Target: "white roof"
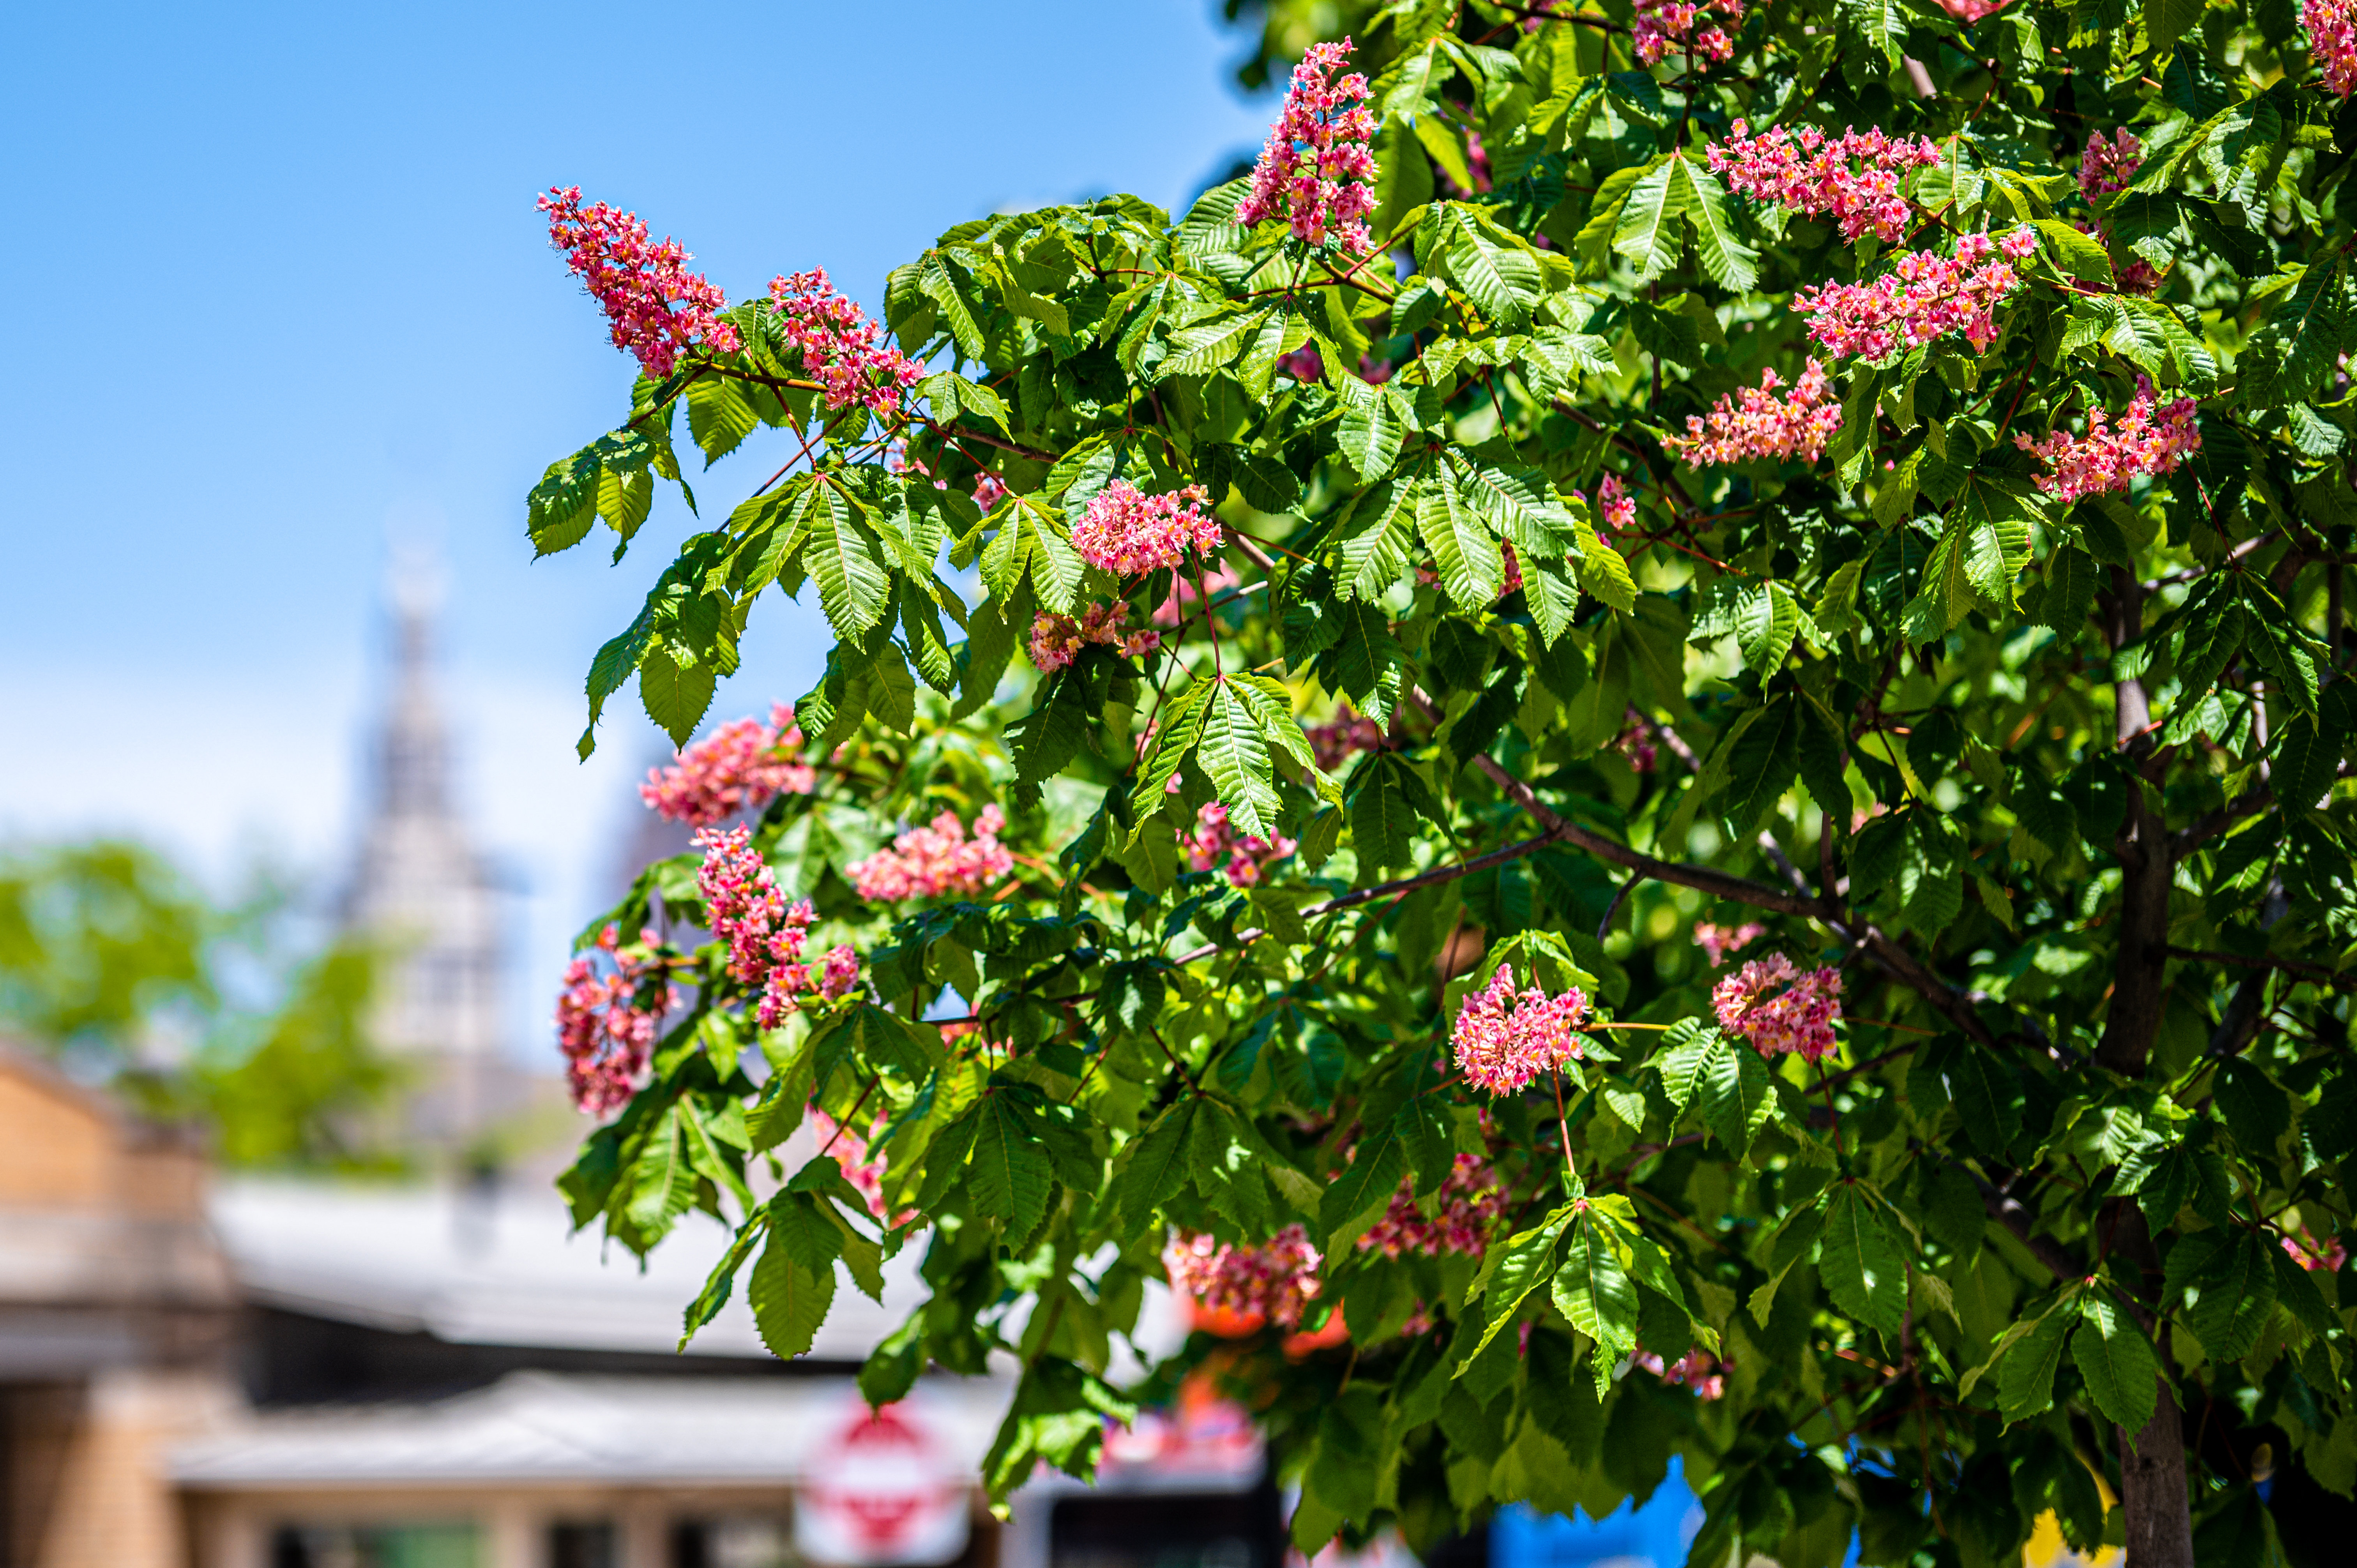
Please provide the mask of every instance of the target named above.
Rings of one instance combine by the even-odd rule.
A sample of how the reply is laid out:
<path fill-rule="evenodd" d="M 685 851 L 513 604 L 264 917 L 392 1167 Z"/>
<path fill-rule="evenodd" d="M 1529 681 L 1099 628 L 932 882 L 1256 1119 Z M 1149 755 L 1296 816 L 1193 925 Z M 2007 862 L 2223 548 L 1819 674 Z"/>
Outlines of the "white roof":
<path fill-rule="evenodd" d="M 425 1332 L 449 1342 L 667 1353 L 677 1348 L 684 1306 L 698 1294 L 729 1237 L 708 1215 L 689 1214 L 641 1267 L 624 1249 L 603 1247 L 595 1229 L 575 1235 L 560 1195 L 538 1186 L 480 1194 L 452 1187 L 393 1187 L 253 1179 L 223 1181 L 210 1201 L 210 1219 L 248 1300 L 392 1331 Z M 880 1307 L 841 1277 L 834 1306 L 810 1354 L 818 1360 L 859 1361 L 926 1296 L 919 1273 L 922 1239 L 885 1264 L 886 1299 Z M 744 1272 L 730 1301 L 686 1348 L 689 1355 L 766 1358 L 744 1295 Z"/>
<path fill-rule="evenodd" d="M 842 1378 L 604 1377 L 527 1372 L 511 1374 L 489 1389 L 428 1404 L 334 1408 L 264 1414 L 235 1430 L 182 1445 L 172 1455 L 172 1475 L 183 1487 L 216 1490 L 580 1483 L 789 1486 L 803 1473 L 811 1454 L 867 1412 L 851 1380 Z M 1012 1389 L 1001 1379 L 927 1379 L 899 1409 L 930 1432 L 944 1461 L 970 1479 L 977 1474 Z"/>
<path fill-rule="evenodd" d="M 535 1183 L 476 1193 L 447 1187 L 400 1187 L 249 1178 L 221 1182 L 210 1198 L 210 1219 L 246 1300 L 318 1316 L 394 1331 L 423 1332 L 453 1343 L 665 1353 L 677 1348 L 684 1307 L 699 1292 L 730 1237 L 710 1216 L 689 1213 L 641 1266 L 623 1248 L 603 1246 L 595 1228 L 575 1235 L 560 1195 Z M 833 1306 L 808 1355 L 817 1361 L 860 1362 L 929 1295 L 919 1272 L 927 1239 L 922 1233 L 883 1266 L 884 1299 L 880 1305 L 858 1291 L 840 1265 Z M 767 1358 L 746 1300 L 747 1268 L 727 1304 L 685 1348 L 689 1356 Z M 1166 1286 L 1149 1280 L 1135 1340 L 1149 1358 L 1168 1355 L 1182 1342 L 1188 1328 Z M 1116 1340 L 1116 1381 L 1139 1369 Z"/>

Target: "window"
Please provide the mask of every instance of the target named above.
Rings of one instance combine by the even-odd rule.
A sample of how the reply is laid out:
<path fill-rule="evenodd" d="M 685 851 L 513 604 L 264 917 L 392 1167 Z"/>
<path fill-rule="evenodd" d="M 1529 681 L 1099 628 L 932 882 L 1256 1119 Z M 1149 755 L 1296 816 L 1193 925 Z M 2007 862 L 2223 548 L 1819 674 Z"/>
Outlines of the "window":
<path fill-rule="evenodd" d="M 616 1531 L 608 1521 L 560 1521 L 548 1528 L 547 1568 L 617 1568 Z"/>
<path fill-rule="evenodd" d="M 482 1568 L 483 1559 L 479 1531 L 471 1522 L 440 1522 L 411 1524 L 328 1525 L 281 1526 L 274 1533 L 271 1551 L 271 1568 Z"/>

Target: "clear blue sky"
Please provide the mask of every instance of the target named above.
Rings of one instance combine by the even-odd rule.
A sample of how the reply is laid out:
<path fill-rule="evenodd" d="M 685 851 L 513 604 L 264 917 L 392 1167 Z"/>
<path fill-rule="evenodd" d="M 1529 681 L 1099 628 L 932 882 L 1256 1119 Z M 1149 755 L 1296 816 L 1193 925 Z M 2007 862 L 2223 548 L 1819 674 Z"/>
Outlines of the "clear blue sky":
<path fill-rule="evenodd" d="M 487 845 L 523 884 L 516 1016 L 535 1034 L 570 930 L 610 874 L 634 777 L 656 744 L 632 702 L 586 769 L 571 760 L 587 658 L 622 623 L 690 520 L 666 500 L 621 568 L 590 548 L 534 564 L 522 530 L 522 497 L 546 464 L 614 423 L 630 371 L 547 242 L 533 198 L 555 182 L 631 209 L 683 242 L 733 298 L 813 264 L 874 305 L 886 271 L 951 225 L 995 209 L 1125 190 L 1176 205 L 1261 136 L 1268 113 L 1228 85 L 1237 41 L 1214 25 L 1215 0 L 904 0 L 900 5 L 560 5 L 18 7 L 0 58 L 0 132 L 9 151 L 13 241 L 0 263 L 19 311 L 0 392 L 16 459 L 1 501 L 0 840 L 115 829 L 146 835 L 218 876 L 259 844 L 331 879 L 352 823 L 358 750 L 373 702 L 388 532 L 437 539 L 451 576 L 443 655 L 468 800 Z M 743 712 L 805 690 L 824 653 L 819 618 L 772 597 L 715 714 Z M 723 510 L 760 478 L 742 454 L 697 485 Z"/>

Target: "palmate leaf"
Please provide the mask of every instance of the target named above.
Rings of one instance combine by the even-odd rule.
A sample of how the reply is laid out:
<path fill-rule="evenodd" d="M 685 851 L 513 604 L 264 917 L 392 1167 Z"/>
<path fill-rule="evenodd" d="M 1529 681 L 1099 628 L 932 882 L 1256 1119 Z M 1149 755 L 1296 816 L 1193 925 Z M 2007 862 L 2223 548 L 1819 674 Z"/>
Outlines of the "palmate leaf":
<path fill-rule="evenodd" d="M 833 1265 L 815 1271 L 794 1261 L 790 1245 L 774 1230 L 749 1277 L 748 1294 L 758 1331 L 766 1348 L 782 1359 L 791 1359 L 809 1351 L 828 1314 L 837 1284 Z"/>
<path fill-rule="evenodd" d="M 1048 1150 L 1019 1112 L 1010 1092 L 1003 1090 L 987 1094 L 982 1102 L 971 1153 L 968 1178 L 977 1214 L 1003 1221 L 1011 1242 L 1029 1235 L 1044 1214 L 1053 1176 Z"/>

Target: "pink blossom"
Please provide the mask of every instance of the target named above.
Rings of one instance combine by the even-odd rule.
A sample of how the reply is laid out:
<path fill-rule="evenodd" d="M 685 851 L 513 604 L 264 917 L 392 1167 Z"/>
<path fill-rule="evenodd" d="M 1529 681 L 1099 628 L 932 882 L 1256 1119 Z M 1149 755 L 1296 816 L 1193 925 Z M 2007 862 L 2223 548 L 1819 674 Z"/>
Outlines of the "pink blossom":
<path fill-rule="evenodd" d="M 1767 929 L 1759 922 L 1747 922 L 1733 928 L 1721 927 L 1709 922 L 1699 922 L 1693 928 L 1693 940 L 1704 949 L 1712 968 L 1721 967 L 1727 955 L 1740 950 L 1765 934 Z"/>
<path fill-rule="evenodd" d="M 1535 984 L 1515 997 L 1512 971 L 1501 963 L 1487 990 L 1468 995 L 1456 1021 L 1452 1036 L 1456 1064 L 1469 1082 L 1493 1095 L 1516 1092 L 1543 1071 L 1550 1071 L 1582 1054 L 1570 1031 L 1586 1015 L 1588 1000 L 1577 986 L 1551 998 Z"/>
<path fill-rule="evenodd" d="M 1190 618 L 1194 607 L 1206 591 L 1215 599 L 1223 592 L 1240 585 L 1242 580 L 1238 574 L 1225 563 L 1221 563 L 1203 575 L 1200 589 L 1197 582 L 1183 573 L 1175 575 L 1172 594 L 1155 608 L 1150 618 L 1155 626 L 1167 628 L 1178 627 Z"/>
<path fill-rule="evenodd" d="M 1632 1357 L 1632 1364 L 1650 1371 L 1668 1386 L 1691 1388 L 1704 1401 L 1716 1401 L 1724 1395 L 1724 1377 L 1719 1359 L 1697 1346 L 1674 1365 L 1665 1365 L 1660 1355 L 1641 1350 Z"/>
<path fill-rule="evenodd" d="M 1953 18 L 1969 27 L 2003 8 L 2011 0 L 1939 0 L 1942 6 Z"/>
<path fill-rule="evenodd" d="M 1673 52 L 1684 51 L 1706 60 L 1724 61 L 1732 56 L 1732 39 L 1715 23 L 1696 32 L 1695 22 L 1710 10 L 1716 10 L 1730 22 L 1739 22 L 1743 9 L 1742 0 L 1635 0 L 1635 15 L 1631 39 L 1639 61 L 1651 66 Z"/>
<path fill-rule="evenodd" d="M 1952 257 L 1923 252 L 1901 252 L 1889 272 L 1866 284 L 1826 284 L 1805 287 L 1793 295 L 1792 310 L 1809 319 L 1808 335 L 1834 355 L 1878 360 L 1953 332 L 1961 332 L 1977 351 L 1985 349 L 1997 338 L 1993 311 L 2021 284 L 2010 262 L 1986 260 L 1993 249 L 2017 261 L 2029 254 L 2036 243 L 2031 231 L 2021 228 L 1995 242 L 1984 232 L 1959 237 Z"/>
<path fill-rule="evenodd" d="M 2357 86 L 2357 0 L 2304 0 L 2301 17 L 2309 38 L 2310 53 L 2322 72 L 2322 86 L 2327 91 L 2346 99 Z"/>
<path fill-rule="evenodd" d="M 1746 120 L 1733 121 L 1728 140 L 1707 148 L 1707 164 L 1732 189 L 1795 212 L 1832 215 L 1845 241 L 1854 242 L 1870 232 L 1887 244 L 1900 241 L 1913 209 L 1899 189 L 1911 168 L 1937 166 L 1942 156 L 1936 145 L 1921 137 L 1889 136 L 1878 128 L 1861 134 L 1850 129 L 1832 139 L 1812 126 L 1794 134 L 1781 126 L 1751 137 Z"/>
<path fill-rule="evenodd" d="M 809 794 L 814 786 L 814 768 L 793 758 L 805 742 L 790 704 L 774 704 L 769 724 L 749 716 L 726 724 L 705 739 L 680 753 L 674 765 L 651 771 L 639 791 L 644 804 L 668 819 L 699 827 L 712 827 L 743 811 L 758 811 L 780 794 Z"/>
<path fill-rule="evenodd" d="M 1254 171 L 1252 188 L 1236 209 L 1236 221 L 1246 228 L 1282 217 L 1295 238 L 1315 245 L 1335 241 L 1351 252 L 1366 252 L 1374 245 L 1363 220 L 1378 206 L 1371 185 L 1378 171 L 1368 145 L 1376 126 L 1365 102 L 1369 87 L 1363 75 L 1353 72 L 1334 82 L 1331 74 L 1348 64 L 1354 45 L 1348 39 L 1311 46 L 1293 72 L 1284 105 Z"/>
<path fill-rule="evenodd" d="M 2016 445 L 2045 461 L 2053 471 L 2039 477 L 2037 483 L 2047 493 L 2067 501 L 2093 494 L 2126 489 L 2133 477 L 2170 472 L 2201 446 L 2194 399 L 2183 396 L 2156 409 L 2152 386 L 2147 377 L 2137 375 L 2137 392 L 2115 426 L 2103 408 L 2090 408 L 2084 437 L 2056 430 L 2038 443 L 2017 432 Z"/>
<path fill-rule="evenodd" d="M 996 475 L 985 472 L 979 476 L 972 498 L 979 510 L 987 514 L 1011 492 Z"/>
<path fill-rule="evenodd" d="M 834 291 L 824 269 L 773 278 L 769 287 L 773 307 L 784 319 L 784 336 L 801 350 L 803 370 L 818 382 L 830 410 L 858 404 L 880 413 L 897 405 L 902 391 L 921 378 L 922 367 L 883 341 L 882 330 L 856 302 Z"/>
<path fill-rule="evenodd" d="M 952 896 L 970 897 L 1002 880 L 1013 871 L 1013 858 L 997 836 L 1006 824 L 1004 813 L 996 804 L 985 805 L 974 821 L 974 836 L 971 841 L 955 811 L 943 810 L 928 824 L 899 833 L 891 846 L 848 867 L 847 875 L 861 897 L 874 903 Z"/>
<path fill-rule="evenodd" d="M 601 201 L 583 205 L 579 187 L 554 188 L 537 200 L 538 210 L 549 214 L 549 236 L 608 316 L 614 346 L 634 355 L 651 377 L 670 375 L 679 352 L 693 346 L 729 353 L 742 348 L 736 328 L 716 318 L 726 304 L 724 293 L 702 275 L 684 269 L 691 254 L 671 238 L 653 243 L 646 223 Z"/>
<path fill-rule="evenodd" d="M 1390 1259 L 1410 1254 L 1436 1257 L 1449 1252 L 1476 1256 L 1485 1251 L 1490 1230 L 1504 1210 L 1504 1195 L 1487 1159 L 1459 1153 L 1434 1198 L 1435 1212 L 1428 1218 L 1414 1200 L 1411 1182 L 1405 1178 L 1384 1213 L 1358 1240 L 1359 1251 L 1380 1250 Z"/>
<path fill-rule="evenodd" d="M 1747 962 L 1738 973 L 1717 982 L 1713 993 L 1714 1010 L 1722 1027 L 1748 1040 L 1765 1058 L 1796 1051 L 1807 1061 L 1816 1063 L 1838 1048 L 1834 1030 L 1841 1016 L 1839 971 L 1825 966 L 1800 974 L 1790 959 L 1781 953 Z"/>
<path fill-rule="evenodd" d="M 1304 726 L 1318 768 L 1329 773 L 1353 754 L 1383 749 L 1389 742 L 1384 727 L 1372 720 L 1358 714 L 1344 703 L 1330 722 Z"/>
<path fill-rule="evenodd" d="M 1783 382 L 1772 368 L 1762 371 L 1761 384 L 1719 399 L 1707 416 L 1687 417 L 1688 436 L 1665 438 L 1663 445 L 1694 467 L 1772 458 L 1796 458 L 1804 462 L 1816 462 L 1843 423 L 1843 412 L 1820 361 L 1810 359 L 1788 397 L 1780 401 L 1773 393 Z"/>
<path fill-rule="evenodd" d="M 1306 383 L 1316 383 L 1325 379 L 1322 357 L 1315 344 L 1305 344 L 1300 348 L 1281 357 L 1277 361 L 1277 368 L 1294 380 Z"/>
<path fill-rule="evenodd" d="M 787 910 L 768 863 L 750 844 L 750 829 L 742 825 L 724 832 L 700 831 L 694 841 L 706 857 L 698 872 L 698 891 L 705 905 L 707 928 L 730 948 L 729 972 L 739 982 L 759 983 L 774 961 L 770 944 Z"/>
<path fill-rule="evenodd" d="M 1207 871 L 1226 856 L 1225 875 L 1232 886 L 1249 887 L 1264 881 L 1265 866 L 1294 853 L 1297 842 L 1282 835 L 1267 838 L 1236 833 L 1224 806 L 1215 801 L 1201 806 L 1198 815 L 1199 830 L 1191 835 L 1180 831 L 1178 835 L 1180 850 L 1192 871 Z"/>
<path fill-rule="evenodd" d="M 1219 521 L 1201 510 L 1210 498 L 1200 485 L 1146 497 L 1127 480 L 1114 479 L 1090 501 L 1072 531 L 1071 544 L 1089 564 L 1125 577 L 1180 565 L 1189 546 L 1208 556 L 1220 546 L 1223 536 Z"/>
<path fill-rule="evenodd" d="M 1651 727 L 1636 717 L 1632 708 L 1630 722 L 1614 740 L 1614 747 L 1628 759 L 1634 771 L 1643 773 L 1653 772 L 1658 761 L 1658 750 Z"/>
<path fill-rule="evenodd" d="M 2131 183 L 2141 162 L 2138 140 L 2123 127 L 2108 142 L 2103 131 L 2093 131 L 2083 146 L 2077 178 L 2083 194 L 2090 199 L 2123 190 Z"/>
<path fill-rule="evenodd" d="M 1595 503 L 1598 536 L 1608 544 L 1612 542 L 1616 532 L 1625 532 L 1634 531 L 1636 516 L 1636 502 L 1633 495 L 1626 490 L 1618 476 L 1608 471 L 1602 478 Z M 1575 489 L 1570 493 L 1584 502 L 1587 499 L 1585 491 Z"/>
<path fill-rule="evenodd" d="M 565 1058 L 568 1088 L 576 1108 L 586 1114 L 604 1116 L 628 1103 L 647 1068 L 662 1015 L 678 1002 L 675 990 L 664 984 L 656 989 L 650 1003 L 640 999 L 662 971 L 650 953 L 660 942 L 654 931 L 642 931 L 637 952 L 619 948 L 616 928 L 608 925 L 596 941 L 613 969 L 602 977 L 592 956 L 576 957 L 569 966 L 555 1013 L 560 1049 Z"/>
<path fill-rule="evenodd" d="M 2305 1271 L 2338 1273 L 2346 1262 L 2346 1249 L 2337 1235 L 2329 1234 L 2320 1243 L 2304 1224 L 2298 1230 L 2297 1237 L 2287 1235 L 2281 1236 L 2280 1244 L 2285 1252 Z"/>
<path fill-rule="evenodd" d="M 1045 674 L 1070 665 L 1084 647 L 1093 644 L 1114 648 L 1125 657 L 1139 657 L 1156 652 L 1161 646 L 1161 635 L 1153 629 L 1125 630 L 1127 605 L 1117 602 L 1112 605 L 1091 605 L 1077 622 L 1072 617 L 1043 611 L 1038 613 L 1027 644 L 1031 661 Z"/>
<path fill-rule="evenodd" d="M 1319 1294 L 1321 1254 L 1309 1241 L 1304 1226 L 1293 1223 L 1264 1243 L 1241 1245 L 1219 1242 L 1207 1234 L 1174 1233 L 1163 1257 L 1171 1289 L 1208 1312 L 1258 1318 L 1287 1327 L 1297 1325 L 1306 1308 Z"/>

